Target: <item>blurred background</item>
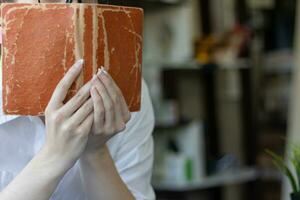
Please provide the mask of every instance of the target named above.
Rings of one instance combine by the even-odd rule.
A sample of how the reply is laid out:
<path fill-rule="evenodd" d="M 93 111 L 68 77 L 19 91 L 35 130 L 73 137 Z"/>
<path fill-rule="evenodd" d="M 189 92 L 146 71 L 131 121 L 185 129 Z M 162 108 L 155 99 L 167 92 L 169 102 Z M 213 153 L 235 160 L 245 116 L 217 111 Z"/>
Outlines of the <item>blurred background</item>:
<path fill-rule="evenodd" d="M 292 92 L 292 88 L 298 88 L 296 82 L 291 82 L 297 73 L 295 66 L 297 52 L 295 52 L 296 40 L 296 0 L 131 0 L 118 3 L 144 7 L 145 14 L 144 29 L 143 75 L 149 87 L 156 115 L 156 125 L 153 133 L 155 141 L 155 157 L 153 177 L 153 184 L 158 200 L 194 199 L 211 200 L 280 200 L 289 189 L 283 176 L 274 166 L 270 157 L 264 150 L 269 149 L 283 156 L 288 149 L 290 141 L 296 142 L 297 134 L 297 114 L 298 96 Z"/>

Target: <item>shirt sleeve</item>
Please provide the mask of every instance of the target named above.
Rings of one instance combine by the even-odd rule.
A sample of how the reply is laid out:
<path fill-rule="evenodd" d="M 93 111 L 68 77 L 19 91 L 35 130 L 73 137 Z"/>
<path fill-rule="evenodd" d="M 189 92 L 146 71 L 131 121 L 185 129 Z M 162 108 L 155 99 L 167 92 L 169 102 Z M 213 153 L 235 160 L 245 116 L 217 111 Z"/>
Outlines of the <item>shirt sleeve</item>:
<path fill-rule="evenodd" d="M 153 142 L 152 133 L 154 126 L 154 117 L 152 105 L 147 86 L 143 80 L 142 88 L 141 109 L 139 112 L 133 113 L 131 120 L 129 121 L 125 131 L 122 136 L 122 140 L 119 144 L 119 148 L 116 155 L 115 163 L 121 177 L 137 200 L 151 200 L 155 199 L 155 195 L 153 189 L 151 185 L 151 181 L 153 161 Z"/>

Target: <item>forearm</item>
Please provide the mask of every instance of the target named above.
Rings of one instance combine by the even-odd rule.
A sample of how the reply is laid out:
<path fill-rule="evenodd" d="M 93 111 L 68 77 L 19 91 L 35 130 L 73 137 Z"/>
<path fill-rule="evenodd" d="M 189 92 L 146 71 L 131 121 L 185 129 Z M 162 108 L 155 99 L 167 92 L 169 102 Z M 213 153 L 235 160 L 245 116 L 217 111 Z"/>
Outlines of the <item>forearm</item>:
<path fill-rule="evenodd" d="M 80 159 L 81 170 L 82 176 L 86 191 L 89 200 L 107 199 L 122 200 L 131 200 L 135 198 L 133 196 L 126 186 L 119 175 L 113 161 L 106 146 L 105 148 L 93 153 L 88 154 L 84 154 Z"/>
<path fill-rule="evenodd" d="M 61 159 L 56 156 L 50 155 L 47 150 L 43 149 L 36 155 L 20 173 L 0 194 L 0 200 L 20 200 L 24 199 L 31 200 L 48 200 L 54 191 L 58 184 L 61 179 L 64 175 L 68 169 L 68 166 L 61 162 Z"/>

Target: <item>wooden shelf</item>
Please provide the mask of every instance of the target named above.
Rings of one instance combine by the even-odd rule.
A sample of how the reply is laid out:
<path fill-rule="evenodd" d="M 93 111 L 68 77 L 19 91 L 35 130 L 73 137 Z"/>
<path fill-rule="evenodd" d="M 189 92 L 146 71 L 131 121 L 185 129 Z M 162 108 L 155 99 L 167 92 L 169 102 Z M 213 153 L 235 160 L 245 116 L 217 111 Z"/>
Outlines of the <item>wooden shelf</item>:
<path fill-rule="evenodd" d="M 227 185 L 238 184 L 254 181 L 254 180 L 258 179 L 259 175 L 259 173 L 256 169 L 252 168 L 246 168 L 244 169 L 236 170 L 224 173 L 222 173 L 214 175 L 204 178 L 200 181 L 196 182 L 185 183 L 181 184 L 177 184 L 168 182 L 160 183 L 153 183 L 155 190 L 162 191 L 183 192 L 194 190 L 200 190 L 218 187 Z"/>
<path fill-rule="evenodd" d="M 189 124 L 189 123 L 193 121 L 191 120 L 185 120 L 183 119 L 178 122 L 174 124 L 168 124 L 156 123 L 155 126 L 155 130 L 164 130 L 173 129 L 177 129 Z"/>

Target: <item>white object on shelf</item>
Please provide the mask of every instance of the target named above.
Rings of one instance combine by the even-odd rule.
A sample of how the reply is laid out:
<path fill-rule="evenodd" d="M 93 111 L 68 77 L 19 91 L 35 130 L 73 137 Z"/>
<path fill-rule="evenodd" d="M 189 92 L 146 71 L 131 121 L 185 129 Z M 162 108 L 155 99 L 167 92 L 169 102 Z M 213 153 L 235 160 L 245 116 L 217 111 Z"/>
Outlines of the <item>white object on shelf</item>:
<path fill-rule="evenodd" d="M 255 180 L 258 178 L 259 174 L 257 170 L 252 168 L 244 168 L 246 169 L 241 169 L 219 174 L 214 175 L 204 178 L 200 181 L 190 182 L 191 183 L 177 184 L 172 183 L 174 182 L 169 182 L 153 183 L 153 185 L 156 190 L 175 191 L 185 191 L 192 190 L 207 189 L 209 188 L 222 186 L 226 185 L 243 183 Z"/>
<path fill-rule="evenodd" d="M 166 154 L 165 167 L 166 167 L 165 172 L 165 180 L 168 182 L 173 182 L 182 184 L 187 182 L 186 178 L 187 179 L 185 172 L 186 163 L 188 159 L 189 158 L 185 155 L 181 153 L 173 153 L 171 152 Z"/>
<path fill-rule="evenodd" d="M 202 121 L 193 121 L 186 126 L 180 129 L 180 135 L 179 133 L 176 139 L 182 152 L 189 157 L 192 161 L 192 173 L 193 179 L 194 181 L 198 181 L 205 177 L 205 165 L 206 167 L 205 159 L 206 161 L 205 154 L 204 129 L 204 126 Z"/>

